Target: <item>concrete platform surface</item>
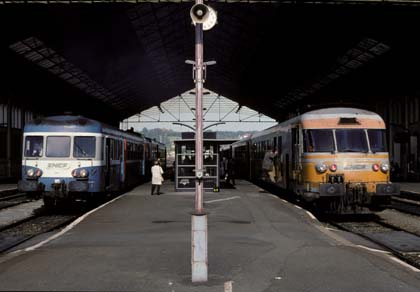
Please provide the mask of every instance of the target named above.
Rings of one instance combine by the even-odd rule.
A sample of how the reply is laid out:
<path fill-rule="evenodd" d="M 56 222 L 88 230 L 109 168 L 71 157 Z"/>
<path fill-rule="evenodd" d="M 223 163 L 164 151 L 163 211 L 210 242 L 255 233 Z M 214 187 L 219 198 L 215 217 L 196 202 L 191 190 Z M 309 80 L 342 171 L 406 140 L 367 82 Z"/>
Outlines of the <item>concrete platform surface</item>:
<path fill-rule="evenodd" d="M 408 291 L 420 291 L 420 273 L 391 259 L 387 254 L 356 246 L 332 231 L 324 228 L 304 211 L 267 193 L 260 192 L 258 187 L 246 182 L 240 181 L 236 189 L 223 190 L 219 193 L 205 193 L 205 208 L 209 213 L 209 282 L 200 284 L 192 284 L 190 257 L 191 220 L 190 213 L 193 207 L 193 193 L 171 193 L 173 186 L 165 185 L 162 196 L 150 196 L 150 185 L 140 186 L 117 200 L 91 214 L 69 231 L 37 249 L 0 256 L 0 290 L 117 291 L 224 291 L 225 282 L 233 281 L 233 291 L 244 292 L 305 291 L 318 292 L 333 291 Z"/>

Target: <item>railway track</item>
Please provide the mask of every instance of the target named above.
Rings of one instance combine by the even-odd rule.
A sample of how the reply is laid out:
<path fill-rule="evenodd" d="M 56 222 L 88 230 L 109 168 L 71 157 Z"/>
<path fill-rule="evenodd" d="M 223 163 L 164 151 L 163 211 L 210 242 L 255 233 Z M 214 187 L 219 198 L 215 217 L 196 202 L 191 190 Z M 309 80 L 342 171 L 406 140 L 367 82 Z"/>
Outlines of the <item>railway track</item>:
<path fill-rule="evenodd" d="M 24 203 L 29 202 L 33 200 L 32 198 L 28 198 L 25 193 L 19 193 L 17 194 L 10 195 L 8 196 L 4 196 L 0 197 L 0 210 L 18 205 Z"/>
<path fill-rule="evenodd" d="M 362 219 L 360 217 L 354 220 L 345 221 L 343 220 L 329 220 L 327 223 L 341 230 L 357 234 L 371 241 L 384 248 L 400 259 L 419 269 L 420 267 L 420 235 L 413 233 L 391 224 L 383 222 L 375 215 L 371 215 Z"/>
<path fill-rule="evenodd" d="M 406 213 L 418 216 L 420 216 L 420 196 L 416 194 L 402 192 L 400 196 L 398 197 L 392 197 L 392 203 L 391 208 Z"/>
<path fill-rule="evenodd" d="M 4 228 L 0 232 L 0 254 L 36 236 L 56 229 L 66 225 L 78 217 L 78 215 L 35 215 L 10 225 Z"/>

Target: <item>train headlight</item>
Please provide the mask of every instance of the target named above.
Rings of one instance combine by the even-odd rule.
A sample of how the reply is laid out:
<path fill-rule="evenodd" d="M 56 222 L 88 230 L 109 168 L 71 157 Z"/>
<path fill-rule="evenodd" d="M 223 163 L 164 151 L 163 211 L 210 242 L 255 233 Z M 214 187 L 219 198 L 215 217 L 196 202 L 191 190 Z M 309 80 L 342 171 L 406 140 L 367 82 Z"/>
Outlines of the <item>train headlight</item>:
<path fill-rule="evenodd" d="M 26 173 L 28 177 L 32 177 L 36 174 L 35 173 L 34 169 L 30 169 L 26 171 L 28 172 Z"/>
<path fill-rule="evenodd" d="M 318 164 L 315 166 L 316 170 L 320 173 L 322 173 L 326 172 L 327 168 L 327 166 L 326 165 L 322 163 L 323 164 Z"/>
<path fill-rule="evenodd" d="M 382 163 L 380 168 L 383 173 L 387 173 L 389 169 L 389 165 L 386 163 L 383 164 Z"/>
<path fill-rule="evenodd" d="M 89 176 L 89 172 L 85 169 L 81 169 L 79 173 L 79 175 L 81 178 L 85 178 Z"/>
<path fill-rule="evenodd" d="M 90 175 L 89 174 L 88 170 L 84 169 L 76 169 L 71 172 L 73 173 L 71 173 L 74 178 L 86 178 Z"/>
<path fill-rule="evenodd" d="M 27 170 L 26 174 L 28 178 L 40 178 L 38 177 L 42 176 L 42 170 L 40 169 L 36 169 L 32 168 Z"/>
<path fill-rule="evenodd" d="M 329 168 L 331 170 L 329 171 L 335 172 L 337 169 L 337 165 L 335 164 L 331 164 Z"/>
<path fill-rule="evenodd" d="M 372 165 L 372 167 L 373 171 L 377 172 L 380 168 L 379 164 L 376 164 L 376 163 Z"/>

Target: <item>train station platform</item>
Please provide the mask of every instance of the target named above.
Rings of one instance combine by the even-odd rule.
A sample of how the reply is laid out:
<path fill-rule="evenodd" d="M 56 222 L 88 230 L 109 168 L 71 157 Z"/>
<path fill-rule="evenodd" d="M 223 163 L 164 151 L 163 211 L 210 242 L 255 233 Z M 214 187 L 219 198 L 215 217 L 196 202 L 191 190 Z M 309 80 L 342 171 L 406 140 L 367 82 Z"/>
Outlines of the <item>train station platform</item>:
<path fill-rule="evenodd" d="M 222 189 L 220 193 L 206 193 L 204 200 L 209 222 L 208 245 L 209 282 L 198 284 L 191 284 L 190 244 L 191 234 L 191 213 L 194 203 L 194 193 L 173 192 L 173 185 L 168 184 L 163 187 L 164 194 L 150 197 L 150 184 L 144 184 L 79 219 L 66 229 L 34 239 L 10 253 L 0 256 L 0 290 L 75 291 L 167 291 L 171 292 L 200 291 L 236 291 L 240 292 L 275 291 L 370 291 L 407 291 L 414 292 L 420 290 L 420 271 L 396 260 L 389 255 L 359 238 L 346 238 L 341 232 L 324 227 L 308 212 L 261 190 L 256 186 L 244 181 L 238 181 L 235 189 Z"/>

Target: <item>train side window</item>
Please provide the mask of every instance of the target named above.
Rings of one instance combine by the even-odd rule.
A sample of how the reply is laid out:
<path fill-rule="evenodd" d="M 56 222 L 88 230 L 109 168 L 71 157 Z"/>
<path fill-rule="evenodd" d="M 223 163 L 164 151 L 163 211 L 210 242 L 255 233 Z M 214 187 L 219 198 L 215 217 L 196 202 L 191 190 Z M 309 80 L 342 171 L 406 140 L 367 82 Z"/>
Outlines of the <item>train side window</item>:
<path fill-rule="evenodd" d="M 112 150 L 111 152 L 111 156 L 112 160 L 115 160 L 116 144 L 114 139 L 112 139 L 111 142 L 111 150 Z"/>
<path fill-rule="evenodd" d="M 112 160 L 116 160 L 117 156 L 116 154 L 117 152 L 117 144 L 115 139 L 112 139 Z"/>
<path fill-rule="evenodd" d="M 294 145 L 298 145 L 300 141 L 299 136 L 299 127 L 295 127 L 297 128 L 292 128 L 292 144 Z"/>
<path fill-rule="evenodd" d="M 143 160 L 144 158 L 144 145 L 142 144 L 140 144 L 140 160 Z"/>
<path fill-rule="evenodd" d="M 278 136 L 277 145 L 277 150 L 279 156 L 282 152 L 282 136 Z"/>
<path fill-rule="evenodd" d="M 132 149 L 133 144 L 132 143 L 128 143 L 128 152 L 127 150 L 128 154 L 128 160 L 132 160 L 133 156 L 132 158 L 133 154 L 132 156 L 133 153 L 131 152 L 133 152 Z"/>
<path fill-rule="evenodd" d="M 144 147 L 143 144 L 139 144 L 139 160 L 143 160 L 143 153 L 144 149 L 143 151 Z"/>
<path fill-rule="evenodd" d="M 111 160 L 113 160 L 114 153 L 113 155 L 114 148 L 114 143 L 113 139 L 110 139 L 109 142 L 110 142 L 109 145 L 109 155 Z"/>
<path fill-rule="evenodd" d="M 106 138 L 104 137 L 102 137 L 101 142 L 102 143 L 100 148 L 101 150 L 101 158 L 99 159 L 104 160 L 106 156 L 105 152 L 106 154 Z"/>
<path fill-rule="evenodd" d="M 112 140 L 114 141 L 114 145 L 113 158 L 115 160 L 116 160 L 118 156 L 117 152 L 118 154 L 118 145 L 117 141 L 118 142 L 117 140 Z"/>
<path fill-rule="evenodd" d="M 130 160 L 130 144 L 131 144 L 130 142 L 126 142 L 126 160 Z"/>

